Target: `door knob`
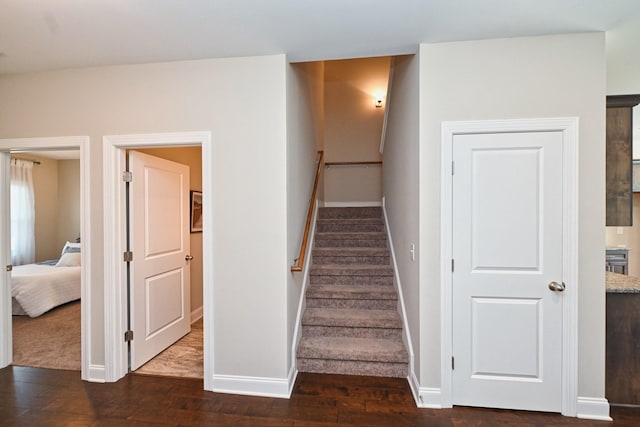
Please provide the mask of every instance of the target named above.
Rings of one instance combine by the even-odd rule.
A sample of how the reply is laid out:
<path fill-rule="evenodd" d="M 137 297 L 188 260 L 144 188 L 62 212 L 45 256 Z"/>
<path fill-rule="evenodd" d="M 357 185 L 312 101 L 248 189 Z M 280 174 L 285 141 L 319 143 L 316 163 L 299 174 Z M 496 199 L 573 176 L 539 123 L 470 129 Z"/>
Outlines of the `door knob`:
<path fill-rule="evenodd" d="M 565 286 L 564 282 L 559 283 L 554 281 L 551 281 L 548 286 L 550 290 L 557 292 L 562 292 L 564 291 L 566 286 Z"/>
<path fill-rule="evenodd" d="M 194 257 L 189 254 L 188 253 L 185 257 L 186 262 L 187 261 L 191 261 L 193 258 Z"/>

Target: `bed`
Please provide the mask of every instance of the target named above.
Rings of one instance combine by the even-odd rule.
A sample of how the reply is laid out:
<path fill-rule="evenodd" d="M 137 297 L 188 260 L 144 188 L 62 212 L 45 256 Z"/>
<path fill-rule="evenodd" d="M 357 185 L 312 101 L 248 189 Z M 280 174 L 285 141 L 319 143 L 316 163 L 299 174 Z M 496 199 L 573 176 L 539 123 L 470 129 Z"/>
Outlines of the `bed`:
<path fill-rule="evenodd" d="M 26 315 L 30 317 L 37 317 L 57 306 L 79 299 L 81 295 L 81 270 L 80 261 L 81 257 L 79 244 L 67 242 L 62 252 L 60 259 L 49 262 L 17 266 L 13 267 L 11 275 L 12 301 L 12 314 L 17 315 Z"/>

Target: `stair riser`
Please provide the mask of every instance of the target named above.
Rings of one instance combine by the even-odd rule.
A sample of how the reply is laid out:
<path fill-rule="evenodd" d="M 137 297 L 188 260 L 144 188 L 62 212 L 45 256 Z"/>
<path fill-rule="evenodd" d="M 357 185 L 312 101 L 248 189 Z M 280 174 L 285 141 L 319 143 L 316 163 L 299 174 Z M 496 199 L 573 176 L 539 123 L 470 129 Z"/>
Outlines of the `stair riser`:
<path fill-rule="evenodd" d="M 319 232 L 383 232 L 385 229 L 383 224 L 364 224 L 342 223 L 321 223 L 317 224 L 316 231 Z"/>
<path fill-rule="evenodd" d="M 306 296 L 307 300 L 312 299 L 330 299 L 353 300 L 390 300 L 397 301 L 397 294 L 393 291 L 385 291 L 387 292 L 380 291 L 372 292 L 360 291 L 356 292 L 350 291 L 346 285 L 342 286 L 346 289 L 343 291 L 333 289 L 329 291 L 325 291 L 321 289 L 316 289 L 316 287 L 311 287 L 307 292 Z"/>
<path fill-rule="evenodd" d="M 360 309 L 397 310 L 397 300 L 361 299 L 342 299 L 330 298 L 326 299 L 314 298 L 306 298 L 306 306 L 309 308 L 338 308 L 347 309 L 347 308 Z"/>
<path fill-rule="evenodd" d="M 379 207 L 363 207 L 359 208 L 320 208 L 318 216 L 320 219 L 337 218 L 382 218 L 382 209 Z"/>
<path fill-rule="evenodd" d="M 382 239 L 337 239 L 327 238 L 316 236 L 314 243 L 316 247 L 328 248 L 329 247 L 337 247 L 344 248 L 348 247 L 369 248 L 386 248 L 387 244 L 386 240 Z"/>
<path fill-rule="evenodd" d="M 354 264 L 377 265 L 390 265 L 390 256 L 313 256 L 313 264 L 318 265 L 343 264 Z"/>
<path fill-rule="evenodd" d="M 347 276 L 325 275 L 314 275 L 310 277 L 310 284 L 331 284 L 342 285 L 340 284 L 349 285 L 393 285 L 393 277 L 389 276 Z"/>
<path fill-rule="evenodd" d="M 301 372 L 335 374 L 388 377 L 399 378 L 406 378 L 408 374 L 408 366 L 404 363 L 364 362 L 356 361 L 344 361 L 298 358 L 297 368 Z"/>
<path fill-rule="evenodd" d="M 303 315 L 302 322 L 302 326 L 316 326 L 339 327 L 366 328 L 381 328 L 398 329 L 402 328 L 402 324 L 399 318 L 394 320 L 384 319 L 386 320 L 374 319 L 339 319 L 317 318 Z"/>
<path fill-rule="evenodd" d="M 303 325 L 302 332 L 304 336 L 313 337 L 320 337 L 329 336 L 342 337 L 365 338 L 394 339 L 402 339 L 402 329 L 392 328 L 363 328 L 341 327 L 320 326 L 312 325 Z"/>

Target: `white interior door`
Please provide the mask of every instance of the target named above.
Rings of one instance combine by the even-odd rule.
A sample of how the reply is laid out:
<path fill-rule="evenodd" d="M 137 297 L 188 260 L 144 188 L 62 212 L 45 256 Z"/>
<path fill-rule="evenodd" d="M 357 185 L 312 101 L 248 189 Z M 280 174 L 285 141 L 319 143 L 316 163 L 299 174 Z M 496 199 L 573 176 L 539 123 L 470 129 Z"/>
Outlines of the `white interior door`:
<path fill-rule="evenodd" d="M 129 292 L 131 328 L 134 336 L 131 346 L 131 369 L 135 370 L 190 331 L 190 290 L 189 253 L 190 244 L 189 213 L 189 167 L 184 165 L 137 152 L 131 151 L 129 155 L 129 169 L 132 173 L 129 197 L 130 227 L 130 247 L 133 254 L 133 260 L 130 265 L 130 287 Z"/>
<path fill-rule="evenodd" d="M 453 275 L 453 404 L 461 405 L 562 412 L 562 359 L 563 285 L 562 132 L 523 132 L 456 135 L 453 141 L 453 157 L 455 164 L 453 184 L 453 254 L 455 265 Z"/>

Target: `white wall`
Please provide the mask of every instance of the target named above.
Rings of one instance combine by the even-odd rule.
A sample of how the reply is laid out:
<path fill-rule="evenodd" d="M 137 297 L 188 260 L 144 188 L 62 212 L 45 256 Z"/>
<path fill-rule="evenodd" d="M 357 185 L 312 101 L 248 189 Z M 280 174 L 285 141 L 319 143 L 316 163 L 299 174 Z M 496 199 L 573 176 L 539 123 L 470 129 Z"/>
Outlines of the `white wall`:
<path fill-rule="evenodd" d="M 286 60 L 284 55 L 91 68 L 0 76 L 0 138 L 87 135 L 91 138 L 91 180 L 92 246 L 91 309 L 93 316 L 90 364 L 104 364 L 103 255 L 103 226 L 102 139 L 103 135 L 187 131 L 211 131 L 213 166 L 213 253 L 214 307 L 216 327 L 214 334 L 214 374 L 277 378 L 286 378 L 288 353 L 286 327 L 287 303 L 286 181 Z"/>
<path fill-rule="evenodd" d="M 290 64 L 287 71 L 287 230 L 287 257 L 290 267 L 298 256 L 304 230 L 309 202 L 315 177 L 317 152 L 322 144 L 324 108 L 323 79 L 324 64 L 321 62 Z M 287 296 L 287 346 L 291 349 L 295 342 L 294 332 L 302 289 L 303 273 L 299 272 L 292 273 L 288 267 Z M 287 365 L 290 369 L 294 361 L 290 356 Z"/>
<path fill-rule="evenodd" d="M 579 167 L 580 171 L 579 208 L 579 395 L 586 397 L 604 397 L 605 306 L 604 273 L 604 243 L 605 65 L 604 33 L 581 34 L 420 45 L 420 174 L 419 183 L 420 213 L 420 309 L 422 314 L 420 336 L 421 358 L 420 382 L 422 387 L 440 387 L 440 253 L 440 220 L 438 207 L 440 202 L 440 127 L 442 121 L 577 116 L 579 120 Z"/>
<path fill-rule="evenodd" d="M 80 160 L 58 160 L 58 210 L 57 245 L 61 251 L 67 241 L 75 242 L 80 235 Z"/>
<path fill-rule="evenodd" d="M 419 340 L 421 328 L 420 315 L 420 295 L 419 266 L 418 257 L 412 262 L 409 253 L 410 244 L 415 244 L 419 255 L 419 174 L 420 170 L 419 157 L 419 82 L 420 72 L 419 67 L 420 63 L 417 55 L 394 57 L 392 91 L 392 98 L 387 106 L 388 112 L 387 130 L 383 160 L 383 192 L 385 199 L 385 206 L 394 248 L 398 270 L 408 321 L 415 361 L 421 361 Z M 413 374 L 420 379 L 420 363 L 416 363 Z"/>
<path fill-rule="evenodd" d="M 375 108 L 374 95 L 379 92 L 385 94 L 388 81 L 390 58 L 386 57 L 330 61 L 325 62 L 325 162 L 366 161 L 376 161 L 381 160 L 379 149 L 384 113 L 384 108 Z M 324 184 L 325 202 L 380 202 L 382 185 L 381 170 L 379 166 L 338 166 L 325 169 Z"/>

